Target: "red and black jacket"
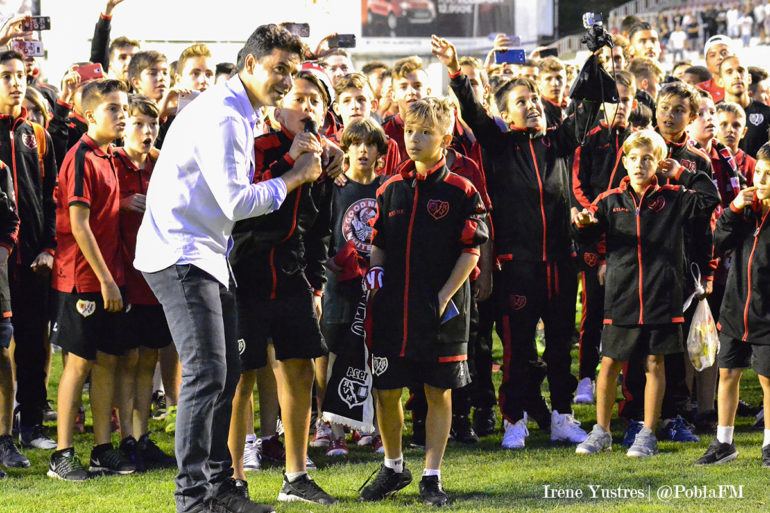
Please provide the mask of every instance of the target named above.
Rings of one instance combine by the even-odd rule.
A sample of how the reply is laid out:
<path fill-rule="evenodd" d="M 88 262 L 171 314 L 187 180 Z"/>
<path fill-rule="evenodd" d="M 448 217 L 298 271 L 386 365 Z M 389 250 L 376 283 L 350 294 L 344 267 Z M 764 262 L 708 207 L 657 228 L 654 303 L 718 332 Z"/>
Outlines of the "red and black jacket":
<path fill-rule="evenodd" d="M 311 184 L 303 184 L 289 193 L 279 209 L 269 214 L 236 222 L 232 233 L 234 245 L 230 254 L 230 260 L 238 287 L 257 298 L 272 299 L 283 297 L 285 293 L 294 293 L 296 289 L 282 290 L 286 279 L 302 273 L 315 292 L 320 295 L 326 279 L 324 269 L 331 232 L 331 196 L 333 181 L 325 177 Z M 255 138 L 255 171 L 253 182 L 257 182 L 281 176 L 292 168 L 295 163 L 288 153 L 294 138 L 283 128 Z"/>
<path fill-rule="evenodd" d="M 695 220 L 708 220 L 720 200 L 710 177 L 701 172 L 691 172 L 683 168 L 676 180 L 679 185 L 658 185 L 656 177 L 651 186 L 639 197 L 632 188 L 628 177 L 624 178 L 619 187 L 605 192 L 598 197 L 590 208 L 598 222 L 574 230 L 579 240 L 594 241 L 606 233 L 607 271 L 605 282 L 605 324 L 627 325 L 684 323 L 683 308 L 685 258 L 684 235 L 687 224 Z"/>
<path fill-rule="evenodd" d="M 409 159 L 405 144 L 404 133 L 404 123 L 399 113 L 387 118 L 382 126 L 384 131 L 388 137 L 397 143 L 399 151 L 400 162 Z"/>
<path fill-rule="evenodd" d="M 499 261 L 554 262 L 572 257 L 573 249 L 569 228 L 571 193 L 567 165 L 564 158 L 572 154 L 577 146 L 575 134 L 576 114 L 570 115 L 560 126 L 549 128 L 544 135 L 531 135 L 527 130 L 517 129 L 503 131 L 477 100 L 465 75 L 450 75 L 450 84 L 460 104 L 463 119 L 489 157 L 489 165 L 485 165 L 485 176 L 494 211 L 495 237 L 495 249 Z"/>
<path fill-rule="evenodd" d="M 753 177 L 756 164 L 756 160 L 742 150 L 739 149 L 734 156 L 734 160 L 738 169 L 745 179 L 748 186 L 750 186 L 753 182 Z"/>
<path fill-rule="evenodd" d="M 468 279 L 452 298 L 459 312 L 458 316 L 442 324 L 437 310 L 438 292 L 443 288 L 463 251 L 479 255 L 479 246 L 487 240 L 487 227 L 483 220 L 485 209 L 478 193 L 469 181 L 448 171 L 443 158 L 427 175 L 416 175 L 412 160 L 403 163 L 398 173 L 381 186 L 377 192 L 378 212 L 374 225 L 373 245 L 385 252 L 383 285 L 372 300 L 373 335 L 373 355 L 389 357 L 405 357 L 413 360 L 445 363 L 467 359 L 471 295 Z"/>
<path fill-rule="evenodd" d="M 56 247 L 56 204 L 53 196 L 57 180 L 57 168 L 51 136 L 45 132 L 46 148 L 41 158 L 33 124 L 26 120 L 26 110 L 22 108 L 21 115 L 15 119 L 8 116 L 0 116 L 0 160 L 10 168 L 14 182 L 14 191 L 20 223 L 18 237 L 18 250 L 12 260 L 18 264 L 28 266 L 44 250 L 54 255 Z"/>
<path fill-rule="evenodd" d="M 606 122 L 602 121 L 586 135 L 583 145 L 576 149 L 572 167 L 572 188 L 574 199 L 574 205 L 579 209 L 588 208 L 599 195 L 608 190 L 618 187 L 627 174 L 622 161 L 623 153 L 623 144 L 632 131 L 625 126 L 615 125 L 609 128 Z"/>
<path fill-rule="evenodd" d="M 754 344 L 770 344 L 770 273 L 770 222 L 768 212 L 763 213 L 760 202 L 756 202 L 740 211 L 736 211 L 732 206 L 726 209 L 718 219 L 715 231 L 716 247 L 723 252 L 732 250 L 733 254 L 732 263 L 730 267 L 719 317 L 719 328 L 722 334 L 729 337 Z"/>

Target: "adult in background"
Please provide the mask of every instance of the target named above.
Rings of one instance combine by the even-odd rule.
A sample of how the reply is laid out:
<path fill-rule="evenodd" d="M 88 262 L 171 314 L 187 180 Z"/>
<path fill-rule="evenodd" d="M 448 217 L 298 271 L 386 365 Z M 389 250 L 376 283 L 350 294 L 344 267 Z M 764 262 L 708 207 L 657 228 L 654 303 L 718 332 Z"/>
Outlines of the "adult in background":
<path fill-rule="evenodd" d="M 315 147 L 297 158 L 291 170 L 280 177 L 253 184 L 255 126 L 259 107 L 276 105 L 291 88 L 303 54 L 303 45 L 298 37 L 275 25 L 258 26 L 241 51 L 236 75 L 224 83 L 208 90 L 182 111 L 170 129 L 147 192 L 145 217 L 138 233 L 135 267 L 141 271 L 164 309 L 183 370 L 178 406 L 175 448 L 179 472 L 176 478 L 176 504 L 178 513 L 218 511 L 244 513 L 273 511 L 272 507 L 251 502 L 238 491 L 232 478 L 232 463 L 227 445 L 232 399 L 241 372 L 236 337 L 236 314 L 231 273 L 226 259 L 232 245 L 231 230 L 236 221 L 269 213 L 279 208 L 288 193 L 302 183 L 316 180 L 321 172 L 320 152 Z"/>

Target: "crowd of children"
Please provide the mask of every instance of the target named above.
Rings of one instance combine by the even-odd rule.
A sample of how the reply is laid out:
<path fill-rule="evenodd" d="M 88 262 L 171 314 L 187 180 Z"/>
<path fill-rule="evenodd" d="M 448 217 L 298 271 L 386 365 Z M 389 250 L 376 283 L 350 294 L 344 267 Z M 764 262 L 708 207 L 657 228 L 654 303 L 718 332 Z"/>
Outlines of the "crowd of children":
<path fill-rule="evenodd" d="M 433 35 L 432 54 L 447 70 L 449 91 L 431 91 L 422 59 L 414 56 L 356 67 L 346 50 L 321 46 L 313 52 L 288 30 L 274 25 L 257 28 L 234 64 L 214 63 L 205 44 L 190 45 L 175 61 L 124 36 L 110 40 L 110 21 L 119 0 L 109 0 L 96 25 L 91 56 L 109 75 L 95 80 L 81 76 L 76 62 L 57 89 L 40 81 L 34 59 L 10 50 L 0 52 L 0 461 L 10 469 L 30 466 L 11 435 L 16 431 L 21 448 L 52 451 L 48 476 L 69 481 L 84 481 L 93 473 L 128 474 L 176 463 L 153 442 L 148 425 L 160 367 L 171 434 L 177 421 L 178 511 L 272 511 L 250 502 L 246 474 L 268 460 L 286 466 L 279 501 L 337 502 L 309 477 L 308 443 L 334 457 L 347 456 L 349 440 L 384 455 L 384 463 L 360 490 L 361 501 L 384 500 L 413 482 L 403 456 L 403 388 L 411 391 L 412 444 L 426 450 L 418 491 L 425 505 L 447 505 L 440 467 L 448 439 L 469 445 L 497 431 L 496 405 L 502 417 L 502 448 L 524 448 L 531 419 L 555 441 L 575 444 L 577 454 L 594 455 L 612 447 L 610 422 L 621 372 L 624 398 L 618 413 L 629 422 L 622 442 L 631 458 L 656 455 L 658 438 L 697 443 L 697 432 L 716 436 L 696 466 L 728 462 L 738 455 L 733 435 L 736 413 L 752 412 L 738 397 L 742 371 L 753 367 L 770 408 L 770 314 L 762 297 L 769 267 L 766 222 L 770 208 L 770 114 L 765 71 L 745 65 L 728 36 L 716 35 L 704 43 L 705 68 L 677 61 L 666 74 L 656 29 L 638 19 L 625 20 L 611 47 L 595 43 L 580 72 L 552 56 L 509 65 L 458 54 L 450 41 Z M 156 259 L 172 259 L 180 282 L 214 278 L 222 284 L 226 337 L 237 341 L 237 354 L 221 353 L 223 397 L 202 405 L 227 417 L 202 428 L 188 406 L 198 370 L 181 338 L 182 322 L 158 293 L 157 269 L 140 247 L 152 229 L 168 221 L 170 242 L 188 227 L 176 223 L 186 212 L 150 213 L 148 197 L 183 204 L 175 179 L 189 191 L 206 188 L 203 208 L 216 207 L 225 224 L 199 218 L 199 233 L 232 232 L 232 239 L 215 241 L 230 259 L 226 266 L 202 269 L 189 248 L 169 249 Z M 194 120 L 217 95 L 228 99 L 243 118 L 210 118 L 209 146 L 224 132 L 249 151 L 222 149 L 189 157 L 203 168 L 196 179 L 180 163 L 178 178 L 153 179 L 156 162 L 184 150 Z M 693 316 L 684 298 L 702 289 L 720 329 L 721 347 L 714 367 L 695 372 L 683 345 Z M 204 166 L 248 166 L 248 183 L 266 185 L 268 209 L 253 208 Z M 65 361 L 56 399 L 57 440 L 50 439 L 42 423 L 51 416 L 47 387 L 52 343 L 62 348 Z M 82 395 L 88 382 L 95 442 L 86 468 L 75 453 L 73 439 L 83 420 Z M 496 397 L 492 382 L 492 329 L 503 343 L 502 383 Z M 575 417 L 572 404 L 596 402 L 596 423 L 588 433 Z M 336 360 L 354 361 L 360 350 L 367 362 L 329 386 Z M 19 17 L 0 30 L 0 43 L 24 36 Z M 226 481 L 212 485 L 224 495 L 204 500 L 199 489 L 214 473 Z M 770 420 L 765 419 L 762 466 L 770 467 Z M 347 423 L 339 407 L 363 407 L 363 417 Z M 254 431 L 255 384 L 259 403 L 259 436 Z M 571 372 L 573 344 L 578 343 L 578 376 Z M 578 289 L 582 306 L 579 330 L 574 329 Z M 545 348 L 539 352 L 535 333 L 542 322 Z M 498 36 L 493 50 L 508 49 L 510 39 Z M 540 392 L 548 378 L 549 402 Z M 110 440 L 120 430 L 119 447 Z"/>

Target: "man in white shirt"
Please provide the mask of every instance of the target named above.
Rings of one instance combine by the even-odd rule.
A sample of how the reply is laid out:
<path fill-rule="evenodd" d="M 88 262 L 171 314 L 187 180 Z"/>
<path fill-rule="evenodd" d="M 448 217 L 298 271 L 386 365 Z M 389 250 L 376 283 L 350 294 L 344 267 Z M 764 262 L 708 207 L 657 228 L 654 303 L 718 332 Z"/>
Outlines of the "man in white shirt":
<path fill-rule="evenodd" d="M 236 315 L 232 281 L 227 256 L 232 245 L 231 232 L 235 221 L 270 213 L 279 207 L 289 192 L 302 183 L 315 181 L 321 174 L 320 145 L 310 134 L 302 134 L 308 150 L 297 158 L 291 171 L 278 178 L 253 184 L 256 111 L 263 106 L 276 105 L 291 88 L 304 52 L 300 38 L 275 25 L 258 26 L 241 51 L 237 76 L 206 91 L 180 113 L 168 133 L 146 196 L 146 211 L 138 233 L 135 266 L 141 271 L 163 307 L 183 368 L 177 416 L 175 449 L 179 470 L 175 495 L 178 513 L 198 513 L 212 511 L 251 513 L 274 511 L 272 507 L 250 502 L 235 485 L 227 442 L 233 395 L 241 373 L 236 337 Z"/>

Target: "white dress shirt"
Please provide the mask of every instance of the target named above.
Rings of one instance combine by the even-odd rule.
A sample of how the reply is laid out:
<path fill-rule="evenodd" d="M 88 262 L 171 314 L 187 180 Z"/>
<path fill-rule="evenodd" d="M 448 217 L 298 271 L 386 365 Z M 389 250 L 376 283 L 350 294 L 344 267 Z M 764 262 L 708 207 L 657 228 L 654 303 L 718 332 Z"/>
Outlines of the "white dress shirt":
<path fill-rule="evenodd" d="M 145 214 L 138 232 L 134 267 L 143 272 L 157 272 L 175 264 L 192 264 L 210 274 L 227 287 L 230 276 L 227 257 L 232 246 L 231 231 L 236 221 L 269 213 L 279 208 L 287 193 L 285 182 L 280 177 L 255 184 L 250 183 L 254 173 L 254 133 L 257 116 L 240 79 L 238 75 L 204 92 L 178 115 L 169 130 L 153 172 L 147 193 Z"/>

